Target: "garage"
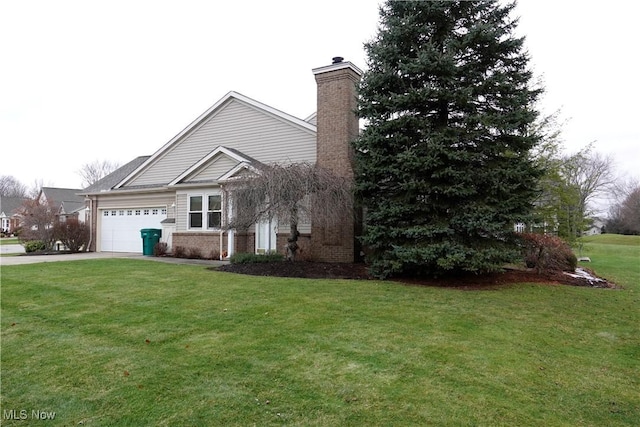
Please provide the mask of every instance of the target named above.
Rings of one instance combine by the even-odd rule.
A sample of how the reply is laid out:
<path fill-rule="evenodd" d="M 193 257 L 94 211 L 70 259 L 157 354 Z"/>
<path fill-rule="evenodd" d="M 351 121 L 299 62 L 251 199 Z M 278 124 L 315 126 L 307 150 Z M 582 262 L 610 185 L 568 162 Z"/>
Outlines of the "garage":
<path fill-rule="evenodd" d="M 100 231 L 100 251 L 105 252 L 127 252 L 142 253 L 142 241 L 140 230 L 146 228 L 153 228 L 162 229 L 161 221 L 165 219 L 167 215 L 166 208 L 162 207 L 142 208 L 108 209 L 101 210 L 100 215 L 101 220 Z"/>

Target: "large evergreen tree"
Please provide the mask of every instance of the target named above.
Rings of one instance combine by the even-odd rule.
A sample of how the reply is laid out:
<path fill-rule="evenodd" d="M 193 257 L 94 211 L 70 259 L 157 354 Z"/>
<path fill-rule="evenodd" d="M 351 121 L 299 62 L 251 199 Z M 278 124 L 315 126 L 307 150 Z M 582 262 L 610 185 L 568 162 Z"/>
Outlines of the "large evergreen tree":
<path fill-rule="evenodd" d="M 381 21 L 376 39 L 365 45 L 369 69 L 362 79 L 359 96 L 359 114 L 366 122 L 366 127 L 356 143 L 357 189 L 366 209 L 363 242 L 368 248 L 373 273 L 380 277 L 396 274 L 439 274 L 465 271 L 478 273 L 496 270 L 516 255 L 518 251 L 511 238 L 514 223 L 524 219 L 530 210 L 540 172 L 532 160 L 531 152 L 540 139 L 532 130 L 537 114 L 534 105 L 541 91 L 532 87 L 532 77 L 522 39 L 514 36 L 517 21 L 510 16 L 515 4 L 503 5 L 497 1 L 387 1 L 380 11 Z"/>

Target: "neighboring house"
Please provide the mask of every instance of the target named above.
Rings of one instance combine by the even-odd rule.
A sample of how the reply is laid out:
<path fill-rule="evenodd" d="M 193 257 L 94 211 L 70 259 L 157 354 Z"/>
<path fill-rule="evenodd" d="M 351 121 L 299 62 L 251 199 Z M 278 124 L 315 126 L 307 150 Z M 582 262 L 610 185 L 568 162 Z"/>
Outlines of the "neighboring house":
<path fill-rule="evenodd" d="M 42 187 L 38 196 L 39 203 L 49 203 L 55 211 L 58 221 L 63 222 L 71 218 L 76 219 L 81 222 L 85 222 L 86 218 L 86 203 L 83 196 L 78 195 L 82 190 L 78 189 L 74 189 L 47 187 Z"/>
<path fill-rule="evenodd" d="M 29 199 L 16 197 L 8 197 L 0 196 L 0 231 L 5 234 L 9 235 L 13 234 L 20 226 L 21 218 L 20 213 L 21 206 Z"/>
<path fill-rule="evenodd" d="M 602 234 L 602 231 L 605 226 L 606 221 L 601 218 L 597 217 L 593 217 L 592 219 L 591 217 L 591 223 L 589 227 L 583 234 L 584 235 L 588 236 L 593 235 Z"/>
<path fill-rule="evenodd" d="M 151 156 L 139 157 L 81 192 L 87 199 L 91 217 L 92 251 L 142 252 L 141 228 L 162 229 L 162 238 L 171 248 L 198 249 L 203 256 L 229 256 L 236 252 L 263 252 L 283 249 L 290 228 L 274 220 L 257 224 L 248 230 L 224 230 L 232 200 L 227 200 L 224 189 L 224 182 L 246 173 L 253 173 L 260 164 L 305 162 L 318 164 L 342 176 L 353 176 L 350 141 L 358 135 L 356 87 L 362 73 L 355 65 L 335 57 L 333 64 L 313 70 L 317 85 L 317 112 L 303 120 L 235 92 L 231 91 Z M 339 230 L 315 229 L 313 223 L 300 225 L 302 247 L 308 257 L 324 261 L 353 262 L 356 250 L 353 218 L 349 216 L 341 222 Z"/>

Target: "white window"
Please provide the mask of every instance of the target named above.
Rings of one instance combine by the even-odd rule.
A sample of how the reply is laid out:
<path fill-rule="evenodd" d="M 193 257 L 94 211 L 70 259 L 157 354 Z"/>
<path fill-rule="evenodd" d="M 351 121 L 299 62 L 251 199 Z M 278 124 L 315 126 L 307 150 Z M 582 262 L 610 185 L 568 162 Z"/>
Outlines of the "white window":
<path fill-rule="evenodd" d="M 220 229 L 221 225 L 221 195 L 208 195 L 207 218 L 207 227 L 210 229 Z"/>
<path fill-rule="evenodd" d="M 188 227 L 191 229 L 198 229 L 219 230 L 221 226 L 221 217 L 222 209 L 221 196 L 218 194 L 207 194 L 203 195 L 190 195 L 188 198 Z"/>
<path fill-rule="evenodd" d="M 118 213 L 119 216 L 123 216 L 125 215 L 125 211 L 123 210 L 119 210 Z"/>
<path fill-rule="evenodd" d="M 136 211 L 135 209 L 135 215 L 137 216 L 141 215 L 141 210 L 137 209 Z"/>
<path fill-rule="evenodd" d="M 144 209 L 143 211 L 143 215 L 148 215 L 150 214 L 150 210 L 148 209 Z"/>
<path fill-rule="evenodd" d="M 133 214 L 133 210 L 127 210 L 127 216 L 132 216 Z"/>
<path fill-rule="evenodd" d="M 158 209 L 153 209 L 152 211 L 152 215 L 158 215 L 158 211 L 159 213 Z"/>
<path fill-rule="evenodd" d="M 196 196 L 190 196 L 189 199 L 189 213 L 188 211 L 189 228 L 196 229 L 202 229 L 202 195 Z"/>

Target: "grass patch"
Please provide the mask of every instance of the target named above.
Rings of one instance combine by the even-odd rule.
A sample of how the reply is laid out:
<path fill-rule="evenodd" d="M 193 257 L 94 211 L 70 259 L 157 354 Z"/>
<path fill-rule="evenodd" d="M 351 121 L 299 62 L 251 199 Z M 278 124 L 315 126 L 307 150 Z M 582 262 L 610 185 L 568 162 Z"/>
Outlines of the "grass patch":
<path fill-rule="evenodd" d="M 105 259 L 2 267 L 2 409 L 55 411 L 54 425 L 115 426 L 299 425 L 306 426 L 417 425 L 525 425 L 570 426 L 579 425 L 636 426 L 640 417 L 640 312 L 640 278 L 634 271 L 618 276 L 624 291 L 524 284 L 487 292 L 404 286 L 391 282 L 310 280 L 244 276 L 209 271 L 197 266 L 165 264 L 142 260 Z M 591 242 L 595 266 L 615 265 L 615 254 Z M 22 421 L 8 419 L 3 412 L 2 426 L 24 425 Z"/>
<path fill-rule="evenodd" d="M 585 243 L 594 243 L 602 245 L 616 245 L 633 246 L 640 247 L 640 236 L 625 235 L 613 234 L 598 234 L 600 235 L 586 236 L 579 239 L 579 240 Z"/>
<path fill-rule="evenodd" d="M 10 237 L 6 238 L 0 238 L 0 246 L 3 245 L 7 245 L 20 244 L 19 239 L 16 237 Z"/>
<path fill-rule="evenodd" d="M 592 262 L 581 262 L 580 265 L 594 270 L 600 275 L 617 284 L 623 285 L 628 284 L 640 285 L 640 236 L 633 236 L 609 234 L 603 234 L 592 236 L 584 237 L 579 240 L 581 256 L 589 257 Z"/>

